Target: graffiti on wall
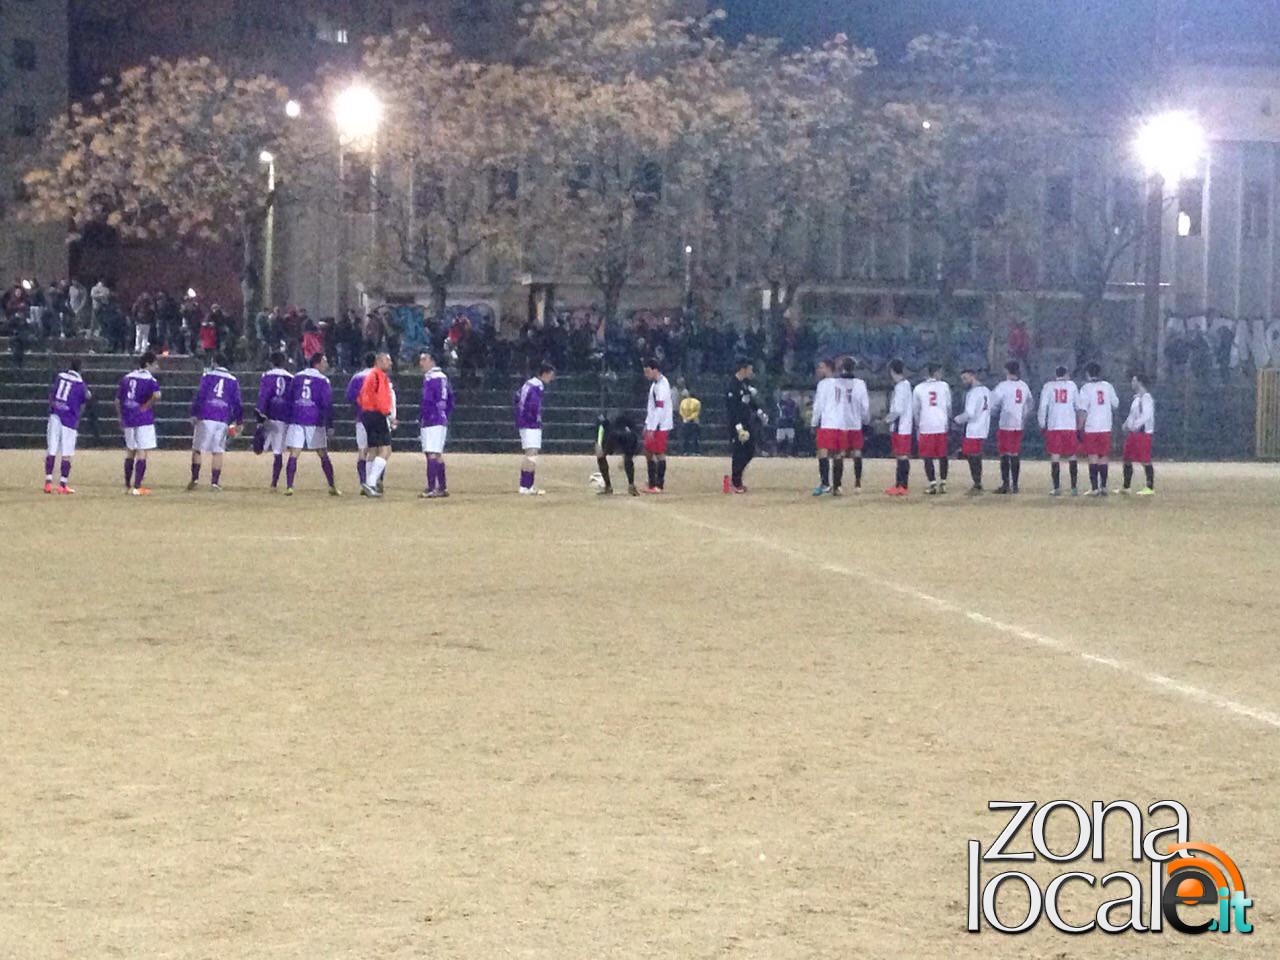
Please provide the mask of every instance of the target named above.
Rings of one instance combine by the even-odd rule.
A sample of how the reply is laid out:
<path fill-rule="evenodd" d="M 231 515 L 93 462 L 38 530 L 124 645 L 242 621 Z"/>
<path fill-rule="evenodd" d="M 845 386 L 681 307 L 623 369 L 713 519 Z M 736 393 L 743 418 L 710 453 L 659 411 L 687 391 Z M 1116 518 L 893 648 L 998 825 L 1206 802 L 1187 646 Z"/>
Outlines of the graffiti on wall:
<path fill-rule="evenodd" d="M 832 329 L 820 340 L 818 355 L 826 357 L 849 355 L 859 358 L 874 372 L 883 372 L 893 358 L 902 358 L 908 370 L 919 371 L 931 360 L 937 360 L 942 351 L 937 321 L 918 320 L 884 324 L 869 324 Z M 952 359 L 957 368 L 971 368 L 979 372 L 988 370 L 990 332 L 985 326 L 957 322 L 952 333 Z"/>
<path fill-rule="evenodd" d="M 1185 317 L 1168 317 L 1165 328 L 1165 343 L 1166 355 L 1177 351 L 1178 345 L 1203 340 L 1216 352 L 1220 350 L 1225 354 L 1226 344 L 1230 343 L 1230 364 L 1234 369 L 1244 365 L 1263 367 L 1280 364 L 1280 320 L 1237 319 L 1214 314 Z"/>

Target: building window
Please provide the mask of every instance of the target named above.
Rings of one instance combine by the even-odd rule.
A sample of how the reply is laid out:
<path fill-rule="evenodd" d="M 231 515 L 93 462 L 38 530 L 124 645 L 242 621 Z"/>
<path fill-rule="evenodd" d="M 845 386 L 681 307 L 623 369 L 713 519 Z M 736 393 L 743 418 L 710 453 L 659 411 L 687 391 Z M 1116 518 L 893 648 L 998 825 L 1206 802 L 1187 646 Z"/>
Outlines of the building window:
<path fill-rule="evenodd" d="M 977 192 L 977 218 L 978 226 L 984 228 L 994 228 L 1004 219 L 1007 205 L 1007 185 L 1002 177 L 991 175 L 983 177 L 979 182 Z"/>
<path fill-rule="evenodd" d="M 34 71 L 36 67 L 36 47 L 32 40 L 25 38 L 14 38 L 13 43 L 12 58 L 15 69 L 26 71 Z"/>
<path fill-rule="evenodd" d="M 1179 236 L 1201 236 L 1203 222 L 1203 199 L 1204 185 L 1202 179 L 1190 179 L 1182 182 L 1179 190 L 1178 203 L 1178 218 L 1177 231 Z"/>
<path fill-rule="evenodd" d="M 346 29 L 330 27 L 321 27 L 316 29 L 316 39 L 322 42 L 334 44 L 345 45 L 349 43 L 349 33 Z"/>
<path fill-rule="evenodd" d="M 1049 227 L 1063 227 L 1069 225 L 1073 218 L 1073 181 L 1069 175 L 1056 175 L 1048 178 L 1046 185 L 1045 204 L 1045 216 Z"/>
<path fill-rule="evenodd" d="M 37 131 L 37 121 L 35 108 L 30 105 L 20 104 L 14 106 L 13 121 L 13 132 L 15 136 L 26 137 L 34 136 Z"/>
<path fill-rule="evenodd" d="M 1269 218 L 1268 214 L 1269 200 L 1266 184 L 1258 181 L 1250 181 L 1244 187 L 1242 221 L 1243 236 L 1247 239 L 1266 239 L 1269 231 Z"/>

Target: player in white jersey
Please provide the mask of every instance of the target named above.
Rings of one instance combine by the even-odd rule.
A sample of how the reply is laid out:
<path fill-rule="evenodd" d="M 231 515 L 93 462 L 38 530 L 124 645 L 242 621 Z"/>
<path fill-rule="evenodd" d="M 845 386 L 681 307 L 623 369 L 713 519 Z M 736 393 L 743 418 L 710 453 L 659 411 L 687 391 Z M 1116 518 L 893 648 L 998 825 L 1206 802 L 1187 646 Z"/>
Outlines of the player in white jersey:
<path fill-rule="evenodd" d="M 813 399 L 809 426 L 815 431 L 815 442 L 820 481 L 813 491 L 813 496 L 817 497 L 829 493 L 831 489 L 830 476 L 830 451 L 823 446 L 821 437 L 817 431 L 821 423 L 823 412 L 832 402 L 831 395 L 834 388 L 834 369 L 831 360 L 823 359 L 816 362 L 815 375 L 817 382 Z"/>
<path fill-rule="evenodd" d="M 674 415 L 670 383 L 663 374 L 660 360 L 651 357 L 644 361 L 644 374 L 651 384 L 648 396 L 644 435 L 644 445 L 649 485 L 643 490 L 647 494 L 661 494 L 665 491 L 666 457 L 669 434 L 673 427 Z"/>
<path fill-rule="evenodd" d="M 1086 368 L 1087 381 L 1080 389 L 1077 402 L 1083 433 L 1081 448 L 1088 458 L 1091 488 L 1087 496 L 1107 496 L 1108 462 L 1111 450 L 1114 412 L 1120 404 L 1114 386 L 1101 377 L 1101 365 L 1092 361 Z"/>
<path fill-rule="evenodd" d="M 1133 463 L 1141 463 L 1145 471 L 1146 487 L 1136 492 L 1140 496 L 1150 496 L 1154 494 L 1154 471 L 1152 463 L 1152 440 L 1155 424 L 1154 400 L 1147 387 L 1145 375 L 1136 372 L 1132 378 L 1132 386 L 1135 394 L 1124 427 L 1127 432 L 1123 452 L 1123 494 L 1129 494 L 1133 473 Z"/>
<path fill-rule="evenodd" d="M 1055 379 L 1046 383 L 1042 388 L 1038 409 L 1038 421 L 1045 443 L 1045 448 L 1051 459 L 1052 496 L 1061 496 L 1061 458 L 1068 458 L 1072 496 L 1078 495 L 1078 467 L 1077 463 L 1078 437 L 1077 409 L 1078 391 L 1076 384 L 1067 377 L 1068 372 L 1066 366 L 1058 366 L 1055 373 Z"/>
<path fill-rule="evenodd" d="M 1020 458 L 1023 434 L 1032 396 L 1030 388 L 1021 378 L 1019 361 L 1013 360 L 1005 364 L 1006 378 L 991 392 L 991 410 L 993 418 L 998 416 L 998 453 L 1001 459 L 1001 471 L 1002 485 L 994 492 L 998 494 L 1015 494 L 1019 492 Z"/>
<path fill-rule="evenodd" d="M 972 481 L 971 496 L 983 493 L 983 448 L 990 432 L 991 410 L 991 391 L 979 381 L 975 371 L 968 369 L 961 372 L 961 377 L 968 390 L 966 394 L 964 409 L 955 419 L 956 424 L 964 426 L 965 433 L 962 445 L 962 454 L 968 462 Z"/>
<path fill-rule="evenodd" d="M 903 360 L 894 358 L 890 363 L 889 368 L 894 384 L 889 410 L 886 422 L 891 432 L 891 451 L 896 460 L 896 476 L 894 486 L 885 491 L 886 495 L 903 497 L 908 495 L 911 447 L 914 421 L 914 405 L 912 387 L 906 376 Z"/>
<path fill-rule="evenodd" d="M 833 456 L 830 493 L 835 497 L 842 494 L 844 459 L 854 459 L 855 492 L 860 492 L 862 475 L 862 452 L 864 444 L 864 426 L 869 417 L 870 403 L 865 382 L 856 377 L 856 362 L 847 356 L 840 361 L 839 377 L 824 379 L 820 385 L 822 407 L 816 395 L 812 423 L 817 427 L 816 442 L 821 456 Z"/>
<path fill-rule="evenodd" d="M 950 426 L 952 397 L 949 385 L 939 377 L 941 364 L 934 362 L 927 366 L 927 379 L 916 386 L 913 392 L 913 409 L 916 422 L 918 453 L 923 462 L 928 483 L 927 494 L 945 494 L 948 471 L 948 435 Z M 938 472 L 935 480 L 935 459 L 938 463 Z"/>

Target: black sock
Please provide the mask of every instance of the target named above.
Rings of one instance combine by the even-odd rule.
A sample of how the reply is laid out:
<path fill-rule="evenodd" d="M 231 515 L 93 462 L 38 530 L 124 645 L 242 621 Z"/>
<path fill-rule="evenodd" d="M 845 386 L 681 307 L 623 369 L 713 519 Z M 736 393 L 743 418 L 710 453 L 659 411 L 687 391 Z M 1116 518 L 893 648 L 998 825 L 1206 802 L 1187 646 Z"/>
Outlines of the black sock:
<path fill-rule="evenodd" d="M 910 465 L 910 461 L 905 459 L 898 459 L 897 464 L 897 486 L 904 489 L 908 488 L 909 483 Z"/>
<path fill-rule="evenodd" d="M 1131 463 L 1127 462 L 1123 464 L 1122 472 L 1123 474 L 1123 489 L 1128 490 L 1131 486 L 1133 475 L 1133 467 Z"/>
<path fill-rule="evenodd" d="M 656 487 L 656 463 L 651 457 L 646 461 L 648 485 L 651 488 Z"/>
<path fill-rule="evenodd" d="M 628 456 L 624 458 L 624 471 L 629 487 L 635 487 L 635 474 L 634 457 Z"/>
<path fill-rule="evenodd" d="M 1148 489 L 1154 489 L 1154 468 L 1152 464 L 1144 464 L 1144 471 Z"/>
<path fill-rule="evenodd" d="M 820 485 L 823 487 L 830 487 L 830 459 L 822 456 L 819 460 L 819 465 Z"/>
<path fill-rule="evenodd" d="M 1015 455 L 1010 457 L 1011 463 L 1011 468 L 1012 482 L 1014 487 L 1019 486 L 1020 468 L 1020 456 Z"/>
<path fill-rule="evenodd" d="M 1007 455 L 1001 456 L 1001 462 L 1000 466 L 1002 486 L 1008 488 L 1010 484 L 1011 466 L 1011 457 Z"/>
<path fill-rule="evenodd" d="M 1089 464 L 1089 477 L 1091 488 L 1095 490 L 1098 489 L 1099 483 L 1099 466 L 1091 461 Z"/>
<path fill-rule="evenodd" d="M 833 460 L 832 469 L 833 488 L 839 489 L 842 485 L 844 470 L 844 459 L 838 457 Z"/>
<path fill-rule="evenodd" d="M 1109 476 L 1109 463 L 1103 463 L 1099 465 L 1100 484 L 1103 489 L 1107 488 Z"/>
<path fill-rule="evenodd" d="M 939 475 L 941 480 L 945 482 L 948 478 L 949 466 L 949 460 L 946 456 L 939 459 Z"/>
<path fill-rule="evenodd" d="M 1060 489 L 1061 481 L 1061 465 L 1059 461 L 1053 461 L 1051 464 L 1051 469 L 1052 485 L 1055 490 Z"/>
<path fill-rule="evenodd" d="M 935 468 L 933 459 L 929 458 L 923 460 L 926 477 L 929 483 L 935 483 Z"/>
<path fill-rule="evenodd" d="M 597 461 L 598 469 L 603 479 L 606 488 L 611 486 L 610 470 L 607 458 L 598 456 Z"/>
<path fill-rule="evenodd" d="M 1078 462 L 1074 460 L 1069 462 L 1069 475 L 1072 489 L 1076 489 L 1078 486 Z"/>
<path fill-rule="evenodd" d="M 863 461 L 861 457 L 855 457 L 853 461 L 854 468 L 855 486 L 861 488 L 863 471 Z"/>
<path fill-rule="evenodd" d="M 968 460 L 972 481 L 975 487 L 980 487 L 982 483 L 982 458 L 978 456 L 970 456 Z"/>
<path fill-rule="evenodd" d="M 657 485 L 659 489 L 665 489 L 665 476 L 667 464 L 665 458 L 657 462 Z"/>

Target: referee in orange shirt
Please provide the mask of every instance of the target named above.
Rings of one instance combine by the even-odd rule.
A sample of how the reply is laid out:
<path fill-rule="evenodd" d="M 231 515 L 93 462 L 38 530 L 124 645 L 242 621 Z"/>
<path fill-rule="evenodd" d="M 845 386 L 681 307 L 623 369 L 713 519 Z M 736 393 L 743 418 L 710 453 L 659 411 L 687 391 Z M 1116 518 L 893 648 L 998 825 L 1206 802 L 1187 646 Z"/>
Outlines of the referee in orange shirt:
<path fill-rule="evenodd" d="M 376 356 L 375 364 L 366 377 L 359 393 L 359 406 L 362 412 L 361 417 L 366 433 L 369 452 L 373 455 L 362 491 L 365 496 L 373 498 L 380 497 L 378 485 L 386 468 L 392 449 L 392 432 L 396 426 L 396 401 L 394 389 L 387 372 L 392 368 L 390 353 L 382 352 Z"/>

